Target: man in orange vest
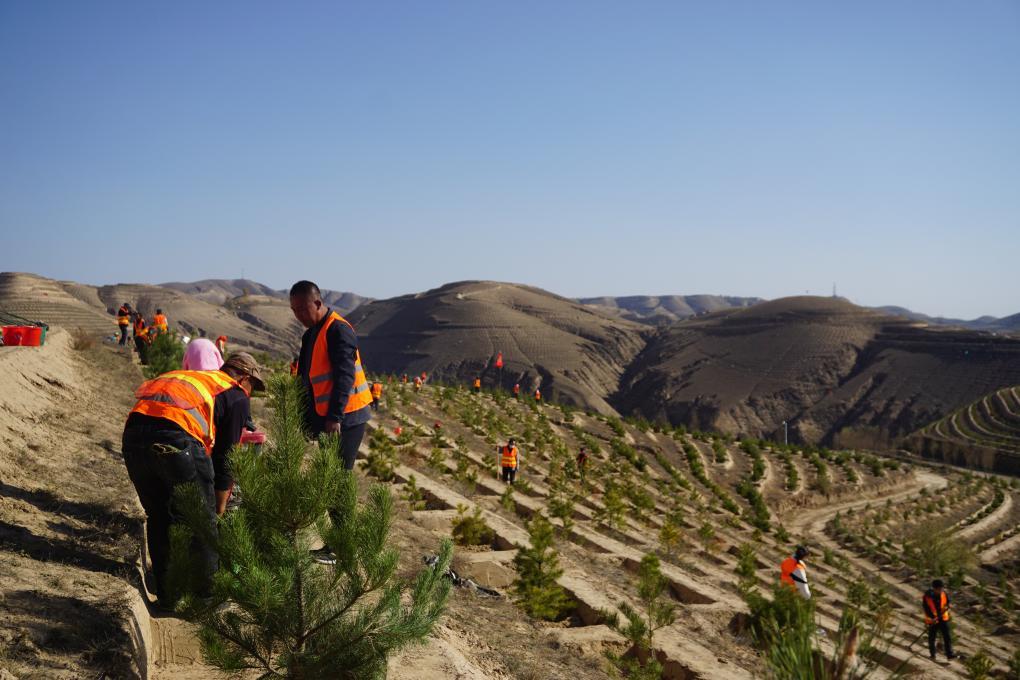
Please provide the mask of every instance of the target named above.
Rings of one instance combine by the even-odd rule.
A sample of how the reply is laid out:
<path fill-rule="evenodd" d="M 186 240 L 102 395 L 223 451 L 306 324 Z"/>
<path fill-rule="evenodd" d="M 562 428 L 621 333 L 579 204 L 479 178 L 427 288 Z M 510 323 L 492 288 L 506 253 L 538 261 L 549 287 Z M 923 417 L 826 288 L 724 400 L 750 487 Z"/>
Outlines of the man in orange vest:
<path fill-rule="evenodd" d="M 781 572 L 780 581 L 796 591 L 805 599 L 810 599 L 811 595 L 806 574 L 806 566 L 803 560 L 808 554 L 807 549 L 802 546 L 797 546 L 792 556 L 786 558 L 781 564 Z"/>
<path fill-rule="evenodd" d="M 473 388 L 476 393 L 480 393 L 481 391 L 481 381 L 480 377 L 476 377 L 474 380 L 473 384 Z"/>
<path fill-rule="evenodd" d="M 137 401 L 126 422 L 122 442 L 123 459 L 146 515 L 147 543 L 156 582 L 156 593 L 163 606 L 173 605 L 167 601 L 166 578 L 170 555 L 170 526 L 182 516 L 174 508 L 174 489 L 181 484 L 196 483 L 203 499 L 210 527 L 215 530 L 216 515 L 224 513 L 232 484 L 227 456 L 232 446 L 240 440 L 243 428 L 250 418 L 250 392 L 264 388 L 260 368 L 251 354 L 239 353 L 231 357 L 220 370 L 200 371 L 182 370 L 165 373 L 142 384 L 136 392 Z M 192 549 L 202 555 L 209 577 L 216 568 L 216 555 L 202 542 L 196 540 Z"/>
<path fill-rule="evenodd" d="M 168 333 L 168 322 L 166 317 L 163 313 L 162 309 L 157 309 L 153 320 L 152 327 L 159 333 Z"/>
<path fill-rule="evenodd" d="M 128 334 L 128 330 L 131 325 L 131 315 L 132 311 L 129 303 L 125 302 L 119 308 L 117 316 L 117 321 L 121 334 L 120 336 L 119 345 L 126 345 Z"/>
<path fill-rule="evenodd" d="M 501 447 L 497 447 L 497 452 L 500 458 L 500 464 L 502 472 L 502 481 L 507 484 L 513 485 L 519 465 L 520 459 L 520 454 L 514 438 L 510 438 L 505 446 Z"/>
<path fill-rule="evenodd" d="M 382 383 L 378 381 L 373 382 L 371 387 L 372 405 L 373 410 L 378 411 L 378 405 L 382 395 L 383 387 Z"/>
<path fill-rule="evenodd" d="M 322 301 L 320 289 L 312 281 L 298 281 L 290 289 L 290 304 L 295 317 L 307 329 L 302 338 L 298 373 L 308 393 L 308 408 L 305 419 L 309 434 L 316 436 L 322 433 L 338 433 L 340 437 L 340 452 L 346 469 L 352 469 L 371 413 L 372 395 L 362 365 L 356 332 L 351 324 Z"/>
<path fill-rule="evenodd" d="M 152 339 L 143 317 L 141 313 L 136 312 L 134 316 L 133 329 L 133 336 L 136 349 L 140 362 L 144 365 L 148 364 L 147 354 L 148 346 Z"/>
<path fill-rule="evenodd" d="M 513 387 L 513 392 L 514 398 L 519 400 L 520 398 L 520 385 L 519 383 L 515 383 Z"/>
<path fill-rule="evenodd" d="M 534 393 L 534 399 L 535 401 L 540 403 L 542 398 L 540 389 L 538 388 L 537 387 Z"/>
<path fill-rule="evenodd" d="M 949 622 L 950 618 L 950 602 L 948 594 L 944 590 L 944 585 L 941 580 L 937 579 L 931 582 L 931 588 L 925 592 L 922 598 L 922 606 L 927 626 L 929 651 L 931 660 L 936 660 L 936 636 L 941 632 L 946 658 L 950 660 L 957 657 L 953 652 Z"/>

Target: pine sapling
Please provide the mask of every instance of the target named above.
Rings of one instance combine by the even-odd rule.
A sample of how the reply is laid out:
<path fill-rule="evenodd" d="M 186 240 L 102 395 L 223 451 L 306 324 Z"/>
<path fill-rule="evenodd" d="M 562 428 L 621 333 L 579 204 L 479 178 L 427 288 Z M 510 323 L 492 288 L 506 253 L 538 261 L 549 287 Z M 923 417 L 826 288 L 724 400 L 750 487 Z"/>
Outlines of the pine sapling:
<path fill-rule="evenodd" d="M 627 677 L 651 680 L 661 678 L 663 669 L 654 652 L 654 635 L 656 631 L 674 623 L 676 610 L 668 595 L 669 583 L 662 573 L 658 557 L 653 554 L 646 554 L 640 562 L 638 574 L 638 610 L 624 602 L 617 605 L 627 621 L 621 624 L 616 617 L 610 619 L 609 624 L 623 635 L 631 645 L 628 655 L 622 656 L 610 654 L 609 658 L 618 669 L 626 673 Z"/>
<path fill-rule="evenodd" d="M 530 617 L 552 621 L 558 620 L 575 605 L 557 581 L 563 575 L 563 570 L 560 566 L 558 553 L 553 547 L 554 534 L 552 525 L 540 512 L 528 524 L 530 546 L 522 547 L 514 558 L 514 564 L 517 571 L 517 577 L 512 586 L 518 602 Z"/>
<path fill-rule="evenodd" d="M 403 647 L 425 641 L 446 605 L 450 584 L 444 576 L 453 554 L 449 540 L 442 543 L 437 564 L 423 569 L 412 582 L 397 578 L 398 552 L 386 544 L 394 506 L 387 486 L 372 486 L 364 503 L 359 500 L 355 474 L 344 470 L 338 453 L 339 441 L 335 435 L 322 436 L 318 447 L 308 448 L 303 429 L 304 394 L 296 379 L 280 376 L 269 381 L 272 412 L 269 443 L 258 454 L 253 447 L 236 447 L 230 456 L 233 474 L 245 491 L 242 505 L 212 527 L 206 522 L 196 486 L 182 486 L 180 502 L 185 511 L 185 523 L 174 528 L 170 581 L 182 587 L 197 570 L 189 545 L 193 535 L 213 546 L 220 558 L 207 599 L 188 588 L 178 608 L 198 624 L 203 655 L 210 664 L 231 673 L 253 668 L 262 678 L 323 679 L 385 678 L 388 656 Z M 321 541 L 336 555 L 336 565 L 324 566 L 313 561 L 309 548 Z"/>

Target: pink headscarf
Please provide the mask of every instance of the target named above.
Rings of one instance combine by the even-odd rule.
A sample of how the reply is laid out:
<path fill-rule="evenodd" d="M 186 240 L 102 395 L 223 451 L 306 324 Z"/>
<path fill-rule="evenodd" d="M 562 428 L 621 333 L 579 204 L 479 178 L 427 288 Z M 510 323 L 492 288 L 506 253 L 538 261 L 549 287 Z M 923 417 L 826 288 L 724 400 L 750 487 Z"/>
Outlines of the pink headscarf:
<path fill-rule="evenodd" d="M 186 347 L 182 366 L 183 370 L 218 370 L 225 363 L 220 352 L 212 341 L 206 338 L 198 338 L 189 342 Z"/>

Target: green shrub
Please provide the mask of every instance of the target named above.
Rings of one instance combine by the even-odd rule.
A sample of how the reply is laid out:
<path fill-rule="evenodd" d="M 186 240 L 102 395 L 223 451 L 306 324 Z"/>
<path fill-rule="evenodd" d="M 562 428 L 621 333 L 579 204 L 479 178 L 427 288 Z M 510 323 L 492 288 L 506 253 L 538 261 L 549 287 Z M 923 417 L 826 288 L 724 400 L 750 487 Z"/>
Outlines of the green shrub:
<path fill-rule="evenodd" d="M 994 667 L 992 660 L 988 656 L 983 648 L 971 656 L 964 659 L 963 664 L 967 673 L 968 680 L 988 680 Z"/>
<path fill-rule="evenodd" d="M 171 333 L 162 333 L 157 335 L 151 344 L 147 346 L 145 353 L 146 366 L 143 371 L 145 376 L 150 379 L 170 371 L 181 369 L 185 350 L 184 346 L 176 336 Z"/>
<path fill-rule="evenodd" d="M 557 552 L 553 547 L 553 526 L 540 512 L 528 524 L 529 540 L 530 545 L 520 549 L 514 559 L 517 576 L 512 586 L 518 602 L 530 617 L 551 621 L 559 620 L 576 605 L 557 582 L 563 573 Z"/>
<path fill-rule="evenodd" d="M 473 513 L 469 514 L 467 506 L 460 503 L 457 507 L 457 516 L 452 523 L 452 533 L 455 543 L 462 546 L 475 545 L 491 545 L 495 539 L 495 534 L 485 523 L 482 517 L 480 508 L 475 507 Z"/>

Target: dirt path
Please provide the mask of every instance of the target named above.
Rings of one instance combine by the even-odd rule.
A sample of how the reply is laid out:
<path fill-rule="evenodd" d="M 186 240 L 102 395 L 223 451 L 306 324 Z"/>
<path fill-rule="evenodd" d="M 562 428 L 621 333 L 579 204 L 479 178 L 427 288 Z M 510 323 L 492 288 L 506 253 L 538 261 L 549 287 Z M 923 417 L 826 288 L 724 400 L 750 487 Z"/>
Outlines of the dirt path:
<path fill-rule="evenodd" d="M 1003 501 L 995 510 L 985 517 L 971 525 L 965 527 L 956 532 L 959 538 L 964 539 L 976 534 L 997 523 L 1010 514 L 1013 504 L 1013 494 L 1006 493 Z"/>
<path fill-rule="evenodd" d="M 999 557 L 1012 551 L 1020 549 L 1020 533 L 1013 536 L 995 545 L 980 553 L 979 558 L 984 563 L 993 563 L 998 561 Z"/>

